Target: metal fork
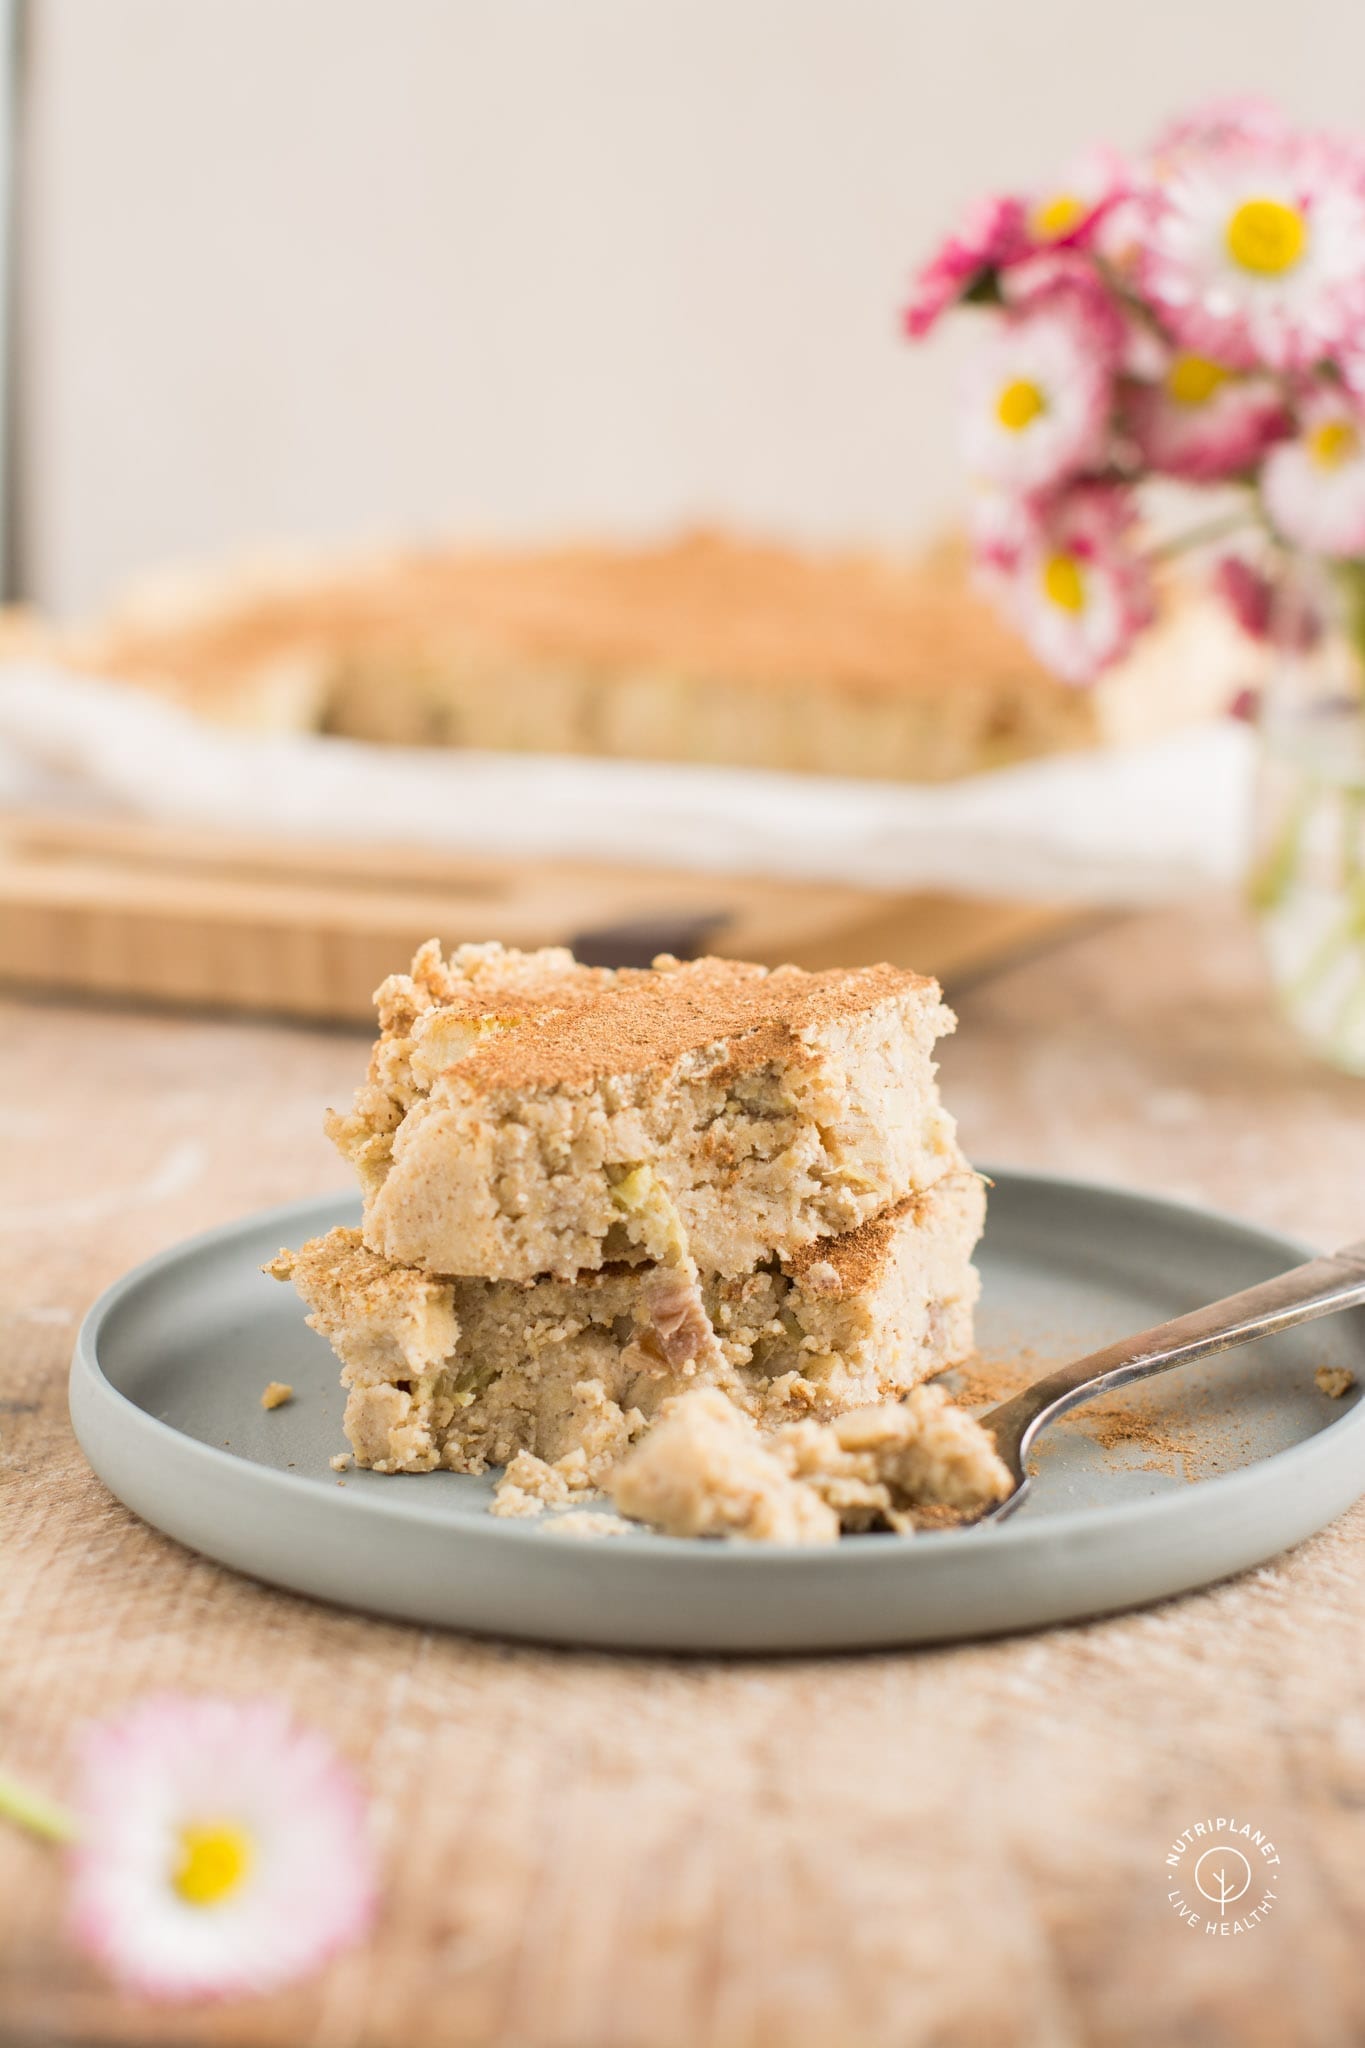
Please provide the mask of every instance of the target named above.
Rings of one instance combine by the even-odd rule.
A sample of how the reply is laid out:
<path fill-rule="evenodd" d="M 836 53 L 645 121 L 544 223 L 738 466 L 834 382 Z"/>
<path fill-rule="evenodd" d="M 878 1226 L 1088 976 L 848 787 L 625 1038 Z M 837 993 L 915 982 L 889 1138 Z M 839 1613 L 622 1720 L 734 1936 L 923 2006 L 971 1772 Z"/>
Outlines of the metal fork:
<path fill-rule="evenodd" d="M 1064 1413 L 1096 1395 L 1343 1309 L 1365 1305 L 1365 1244 L 1365 1239 L 1205 1307 L 1114 1343 L 1048 1375 L 980 1417 L 1014 1480 L 1013 1490 L 977 1519 L 979 1524 L 1003 1519 L 1021 1505 L 1030 1484 L 1024 1461 L 1041 1430 Z"/>

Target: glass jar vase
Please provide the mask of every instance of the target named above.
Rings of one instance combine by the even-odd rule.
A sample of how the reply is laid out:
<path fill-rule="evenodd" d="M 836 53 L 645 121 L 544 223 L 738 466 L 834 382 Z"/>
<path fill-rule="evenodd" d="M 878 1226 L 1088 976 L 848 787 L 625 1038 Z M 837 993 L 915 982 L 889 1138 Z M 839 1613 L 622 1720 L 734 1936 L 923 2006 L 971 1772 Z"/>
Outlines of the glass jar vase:
<path fill-rule="evenodd" d="M 1298 1035 L 1319 1056 L 1345 1070 L 1365 1076 L 1365 567 L 1296 560 L 1282 564 L 1275 578 L 1271 622 L 1271 659 L 1260 713 L 1260 751 L 1251 893 L 1272 978 L 1283 1010 Z"/>

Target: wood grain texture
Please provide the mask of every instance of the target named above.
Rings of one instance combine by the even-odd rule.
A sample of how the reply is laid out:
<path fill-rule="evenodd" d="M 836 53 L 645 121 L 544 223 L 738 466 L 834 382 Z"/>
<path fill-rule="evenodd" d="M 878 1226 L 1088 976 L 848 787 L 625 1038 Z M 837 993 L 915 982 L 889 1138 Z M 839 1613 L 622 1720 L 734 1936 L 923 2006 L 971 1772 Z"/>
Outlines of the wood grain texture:
<path fill-rule="evenodd" d="M 566 943 L 597 965 L 646 965 L 657 952 L 719 952 L 730 957 L 819 968 L 884 958 L 944 977 L 982 969 L 1087 917 L 1074 908 L 653 869 L 441 855 L 429 849 L 288 840 L 120 820 L 15 815 L 0 819 L 0 983 L 331 1021 L 369 1022 L 375 986 L 433 935 L 446 947 L 493 938 L 524 948 Z"/>
<path fill-rule="evenodd" d="M 212 2011 L 150 2011 L 117 1998 L 69 1952 L 60 1932 L 60 1868 L 41 1845 L 0 1832 L 0 2038 L 8 2043 L 233 2044 L 262 2048 L 1101 2048 L 1161 2042 L 1220 2048 L 1330 2048 L 1365 2038 L 1365 1508 L 1266 1569 L 1140 1615 L 948 1651 L 761 1662 L 627 1658 L 508 1647 L 338 1614 L 232 1576 L 150 1532 L 111 1500 L 84 1466 L 65 1421 L 64 1369 L 79 1311 L 117 1271 L 190 1230 L 343 1181 L 317 1126 L 322 1103 L 345 1097 L 364 1054 L 357 1035 L 15 1002 L 0 1009 L 4 1340 L 0 1363 L 0 1757 L 60 1793 L 72 1723 L 157 1687 L 279 1693 L 343 1744 L 372 1787 L 386 1862 L 385 1916 L 375 1940 L 293 1994 Z M 1202 1199 L 1324 1244 L 1365 1227 L 1365 1088 L 1308 1064 L 1270 1017 L 1251 941 L 1234 909 L 1211 904 L 1117 923 L 980 985 L 960 999 L 961 1033 L 945 1050 L 944 1087 L 974 1154 Z M 1280 1904 L 1264 1925 L 1233 1941 L 1189 1931 L 1166 1903 L 1165 1848 L 1179 1830 L 1220 1811 L 1273 1833 L 1283 1859 Z"/>

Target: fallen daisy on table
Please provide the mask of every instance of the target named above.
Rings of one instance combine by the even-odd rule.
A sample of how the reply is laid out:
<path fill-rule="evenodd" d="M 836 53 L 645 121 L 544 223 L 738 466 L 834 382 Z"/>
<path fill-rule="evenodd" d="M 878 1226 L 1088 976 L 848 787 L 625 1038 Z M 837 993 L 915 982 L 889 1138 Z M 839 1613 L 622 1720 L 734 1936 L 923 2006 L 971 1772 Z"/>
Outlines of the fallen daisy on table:
<path fill-rule="evenodd" d="M 272 1990 L 305 1974 L 365 1934 L 373 1917 L 377 1889 L 364 1798 L 348 1768 L 322 1736 L 295 1724 L 280 1704 L 162 1696 L 137 1704 L 115 1720 L 90 1727 L 80 1743 L 77 1794 L 70 1814 L 0 1779 L 0 1813 L 52 1840 L 68 1843 L 72 1876 L 71 1925 L 78 1944 L 131 1992 L 158 1999 L 225 1997 Z"/>

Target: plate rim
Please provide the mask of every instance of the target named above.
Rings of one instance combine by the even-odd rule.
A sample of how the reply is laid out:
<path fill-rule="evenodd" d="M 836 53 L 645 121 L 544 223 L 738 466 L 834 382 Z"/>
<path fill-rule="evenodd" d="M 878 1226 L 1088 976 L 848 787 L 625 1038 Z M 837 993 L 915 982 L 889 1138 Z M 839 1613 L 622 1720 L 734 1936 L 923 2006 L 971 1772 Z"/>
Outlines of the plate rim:
<path fill-rule="evenodd" d="M 421 1499 L 357 1492 L 340 1504 L 320 1475 L 268 1466 L 229 1448 L 205 1443 L 151 1413 L 119 1389 L 103 1370 L 98 1350 L 102 1330 L 119 1305 L 167 1269 L 192 1262 L 195 1256 L 273 1224 L 357 1208 L 359 1198 L 352 1188 L 255 1210 L 177 1241 L 134 1266 L 102 1290 L 77 1327 L 68 1385 L 72 1423 L 81 1449 L 99 1476 L 76 1417 L 77 1404 L 88 1395 L 122 1431 L 153 1444 L 174 1443 L 177 1457 L 284 1501 L 326 1500 L 350 1515 L 432 1528 L 432 1516 Z M 1158 1530 L 1185 1516 L 1192 1495 L 1182 1489 L 1086 1510 L 1083 1514 L 1042 1512 L 966 1530 L 922 1530 L 911 1543 L 893 1533 L 873 1533 L 853 1543 L 825 1546 L 709 1542 L 631 1531 L 591 1545 L 558 1545 L 558 1551 L 576 1553 L 593 1572 L 647 1559 L 687 1562 L 695 1572 L 732 1569 L 736 1557 L 761 1569 L 811 1569 L 822 1575 L 859 1571 L 873 1558 L 895 1553 L 912 1570 L 914 1557 L 940 1555 L 943 1545 L 1006 1548 L 1013 1556 L 1046 1549 L 1071 1531 Z M 1039 1186 L 1081 1199 L 1099 1197 L 1159 1213 L 1191 1216 L 1301 1261 L 1317 1254 L 1305 1241 L 1205 1204 L 1085 1177 L 1004 1166 L 978 1168 L 990 1181 Z M 1340 1445 L 1343 1433 L 1365 1431 L 1365 1396 L 1309 1436 L 1236 1470 L 1200 1480 L 1195 1492 L 1212 1510 L 1220 1502 L 1235 1510 L 1243 1496 L 1261 1487 L 1268 1469 L 1288 1476 Z M 462 1543 L 543 1546 L 544 1522 L 470 1515 L 451 1528 Z"/>

